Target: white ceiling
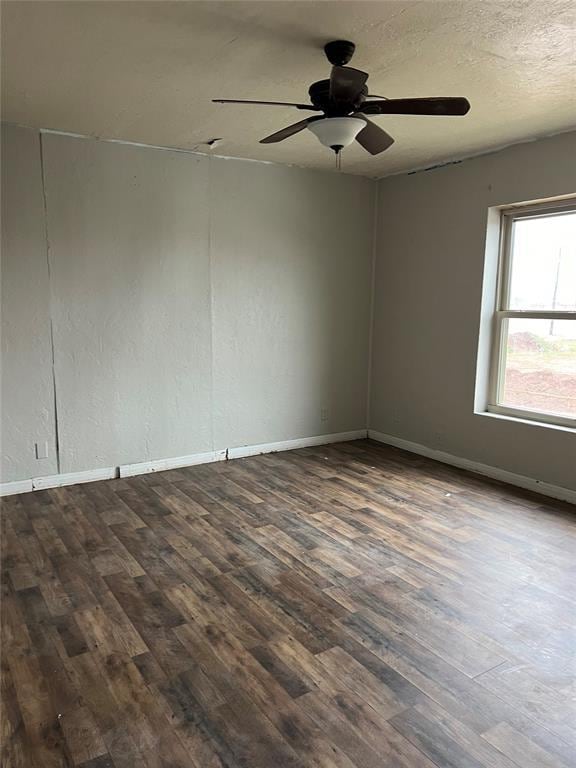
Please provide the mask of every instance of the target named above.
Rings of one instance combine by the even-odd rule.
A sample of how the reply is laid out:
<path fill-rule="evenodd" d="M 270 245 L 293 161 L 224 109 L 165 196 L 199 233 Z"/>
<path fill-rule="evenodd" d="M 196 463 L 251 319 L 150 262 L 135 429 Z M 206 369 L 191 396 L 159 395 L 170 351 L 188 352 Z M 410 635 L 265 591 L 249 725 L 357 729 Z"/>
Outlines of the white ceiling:
<path fill-rule="evenodd" d="M 374 119 L 397 139 L 394 147 L 374 158 L 355 145 L 343 154 L 343 171 L 374 177 L 430 165 L 576 127 L 576 3 L 572 0 L 529 0 L 494 2 L 488 0 L 339 2 L 235 2 L 2 2 L 2 119 L 33 126 L 157 145 L 205 150 L 200 143 L 219 136 L 224 139 L 216 154 L 323 168 L 333 168 L 333 157 L 308 130 L 277 145 L 259 145 L 259 139 L 309 114 L 283 107 L 234 106 L 211 104 L 212 97 L 294 101 L 306 100 L 308 85 L 329 75 L 322 47 L 329 39 L 346 38 L 358 44 L 352 64 L 370 73 L 370 92 L 387 97 L 455 95 L 468 97 L 473 107 L 467 117 L 380 117 Z"/>

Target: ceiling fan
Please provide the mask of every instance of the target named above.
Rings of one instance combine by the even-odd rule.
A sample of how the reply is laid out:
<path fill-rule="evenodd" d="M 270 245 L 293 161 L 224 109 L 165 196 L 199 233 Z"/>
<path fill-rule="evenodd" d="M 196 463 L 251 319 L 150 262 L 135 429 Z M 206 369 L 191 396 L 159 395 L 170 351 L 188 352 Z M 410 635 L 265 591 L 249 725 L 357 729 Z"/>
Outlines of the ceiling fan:
<path fill-rule="evenodd" d="M 418 115 L 451 116 L 465 115 L 471 109 L 468 99 L 459 97 L 443 97 L 388 99 L 370 95 L 366 84 L 369 74 L 347 66 L 355 51 L 355 44 L 349 41 L 338 40 L 327 43 L 323 49 L 332 67 L 330 78 L 313 83 L 308 90 L 311 104 L 227 99 L 213 99 L 218 103 L 290 106 L 300 110 L 322 112 L 324 116 L 312 116 L 291 125 L 261 140 L 262 144 L 277 143 L 307 128 L 316 135 L 322 144 L 330 148 L 337 154 L 355 140 L 373 156 L 387 150 L 394 142 L 394 138 L 368 119 L 367 115 Z"/>

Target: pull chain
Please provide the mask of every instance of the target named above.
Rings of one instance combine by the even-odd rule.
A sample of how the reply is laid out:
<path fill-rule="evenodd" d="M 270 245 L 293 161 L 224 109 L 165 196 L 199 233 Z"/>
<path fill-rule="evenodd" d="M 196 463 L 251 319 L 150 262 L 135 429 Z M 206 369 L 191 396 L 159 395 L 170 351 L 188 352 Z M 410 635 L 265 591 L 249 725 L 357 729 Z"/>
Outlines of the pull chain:
<path fill-rule="evenodd" d="M 339 151 L 335 153 L 336 157 L 335 158 L 335 167 L 337 171 L 341 171 L 341 154 Z"/>

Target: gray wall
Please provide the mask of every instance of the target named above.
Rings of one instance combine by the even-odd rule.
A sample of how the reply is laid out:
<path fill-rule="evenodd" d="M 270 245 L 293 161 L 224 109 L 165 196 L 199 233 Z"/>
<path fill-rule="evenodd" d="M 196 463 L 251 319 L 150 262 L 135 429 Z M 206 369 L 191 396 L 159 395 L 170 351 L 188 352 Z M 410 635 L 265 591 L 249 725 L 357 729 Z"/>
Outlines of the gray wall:
<path fill-rule="evenodd" d="M 564 487 L 576 489 L 576 437 L 573 432 L 474 414 L 475 385 L 488 207 L 576 193 L 576 132 L 533 142 L 436 170 L 385 179 L 379 184 L 377 248 L 370 411 L 369 423 L 372 429 L 432 448 Z"/>
<path fill-rule="evenodd" d="M 52 305 L 61 472 L 70 472 L 212 450 L 212 399 L 208 185 L 208 160 L 195 156 L 54 135 L 43 135 L 52 291 Z"/>
<path fill-rule="evenodd" d="M 52 358 L 50 338 L 49 284 L 39 137 L 37 131 L 6 126 L 2 131 L 1 158 L 2 162 L 1 321 L 1 465 L 2 479 L 7 480 L 26 479 L 34 476 L 55 474 L 57 469 L 54 421 L 54 398 L 52 376 Z M 43 445 L 48 441 L 48 458 L 38 460 L 35 456 L 35 442 Z"/>
<path fill-rule="evenodd" d="M 3 219 L 8 246 L 3 249 L 5 303 L 3 315 L 3 432 L 3 482 L 56 473 L 50 328 L 52 322 L 61 472 L 74 472 L 245 445 L 366 428 L 369 309 L 375 184 L 366 179 L 45 134 L 42 138 L 47 217 L 43 213 L 39 135 L 33 131 L 5 126 L 3 197 L 9 207 Z M 51 446 L 50 460 L 34 460 L 34 442 L 45 435 Z M 49 242 L 50 280 L 46 256 L 45 224 Z"/>
<path fill-rule="evenodd" d="M 215 440 L 216 446 L 250 444 L 366 428 L 369 312 L 375 185 L 364 179 L 256 163 L 244 164 L 239 174 L 237 161 L 217 160 L 212 175 L 212 267 L 213 271 Z"/>
<path fill-rule="evenodd" d="M 72 472 L 259 443 L 365 428 L 372 246 L 375 183 L 361 178 L 43 134 L 44 191 L 39 133 L 35 130 L 2 126 L 2 482 L 56 474 L 55 385 L 61 472 Z M 487 210 L 491 206 L 575 192 L 576 134 L 567 134 L 433 171 L 386 179 L 379 184 L 370 428 L 436 449 L 570 488 L 576 487 L 574 433 L 473 414 L 484 264 Z M 48 442 L 49 458 L 35 459 L 34 443 Z"/>

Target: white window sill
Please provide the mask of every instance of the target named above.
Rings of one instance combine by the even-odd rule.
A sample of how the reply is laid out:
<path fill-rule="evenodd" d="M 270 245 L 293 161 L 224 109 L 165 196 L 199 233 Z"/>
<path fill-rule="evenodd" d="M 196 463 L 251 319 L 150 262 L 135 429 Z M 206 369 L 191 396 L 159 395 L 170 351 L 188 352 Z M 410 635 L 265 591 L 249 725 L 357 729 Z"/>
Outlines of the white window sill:
<path fill-rule="evenodd" d="M 505 413 L 499 413 L 489 410 L 482 411 L 475 411 L 475 415 L 482 416 L 497 420 L 509 421 L 522 424 L 555 430 L 569 433 L 576 434 L 576 427 L 551 423 L 535 419 L 532 419 L 528 416 L 524 417 L 513 414 Z"/>

